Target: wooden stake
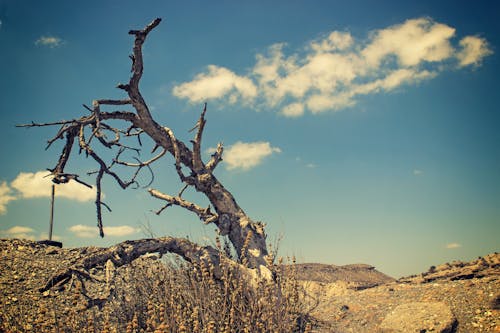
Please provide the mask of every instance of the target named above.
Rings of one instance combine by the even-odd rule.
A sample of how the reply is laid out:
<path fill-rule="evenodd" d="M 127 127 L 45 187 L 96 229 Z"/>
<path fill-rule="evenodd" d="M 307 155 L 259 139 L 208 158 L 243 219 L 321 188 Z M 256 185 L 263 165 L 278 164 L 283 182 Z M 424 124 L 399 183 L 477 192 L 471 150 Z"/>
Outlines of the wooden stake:
<path fill-rule="evenodd" d="M 52 187 L 51 196 L 51 208 L 50 219 L 49 238 L 50 242 L 52 239 L 53 226 L 54 208 L 54 202 L 55 190 L 55 186 L 53 183 Z"/>

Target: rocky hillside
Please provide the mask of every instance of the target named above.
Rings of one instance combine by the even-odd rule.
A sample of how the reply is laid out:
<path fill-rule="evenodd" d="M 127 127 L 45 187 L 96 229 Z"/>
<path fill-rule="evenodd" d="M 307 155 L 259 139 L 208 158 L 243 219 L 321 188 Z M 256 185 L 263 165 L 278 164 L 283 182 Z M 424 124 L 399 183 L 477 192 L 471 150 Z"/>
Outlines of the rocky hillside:
<path fill-rule="evenodd" d="M 346 282 L 349 289 L 361 290 L 392 282 L 394 281 L 394 279 L 378 271 L 372 266 L 364 264 L 354 264 L 341 266 L 312 263 L 306 263 L 302 264 L 297 264 L 294 266 L 297 272 L 297 277 L 299 280 L 319 282 L 321 283 Z"/>
<path fill-rule="evenodd" d="M 477 259 L 470 262 L 455 261 L 450 263 L 446 263 L 436 266 L 431 266 L 429 270 L 419 275 L 415 275 L 399 279 L 399 282 L 404 283 L 426 283 L 438 281 L 451 281 L 477 279 L 498 275 L 500 264 L 500 254 L 494 253 L 484 257 L 480 257 Z"/>
<path fill-rule="evenodd" d="M 446 332 L 451 333 L 500 332 L 500 255 L 495 253 L 470 262 L 454 262 L 433 267 L 428 271 L 418 275 L 395 280 L 366 265 L 354 265 L 340 266 L 316 264 L 299 264 L 295 266 L 297 278 L 301 280 L 307 294 L 306 300 L 314 332 L 335 332 L 339 333 L 356 332 Z M 53 319 L 64 320 L 65 316 L 99 316 L 108 305 L 88 303 L 94 302 L 107 292 L 99 281 L 105 281 L 104 269 L 91 272 L 96 283 L 86 283 L 86 294 L 93 296 L 92 300 L 77 293 L 79 280 L 71 281 L 71 291 L 54 288 L 44 292 L 38 291 L 53 274 L 62 268 L 69 267 L 79 259 L 98 250 L 92 247 L 72 249 L 59 248 L 29 241 L 12 240 L 0 240 L 0 288 L 1 292 L 0 315 L 0 333 L 3 327 L 22 326 L 27 333 L 44 313 L 57 313 L 58 317 Z M 134 301 L 140 288 L 137 284 L 159 285 L 163 282 L 155 274 L 162 263 L 153 256 L 136 260 L 133 267 L 120 267 L 116 273 L 116 289 L 119 295 L 113 308 L 128 307 Z"/>
<path fill-rule="evenodd" d="M 362 290 L 352 290 L 348 281 L 326 282 L 307 282 L 306 287 L 316 304 L 311 314 L 318 320 L 318 332 L 335 332 L 339 333 L 356 332 L 440 332 L 447 333 L 500 332 L 500 254 L 494 253 L 470 262 L 453 262 L 431 267 L 428 272 L 392 281 Z"/>

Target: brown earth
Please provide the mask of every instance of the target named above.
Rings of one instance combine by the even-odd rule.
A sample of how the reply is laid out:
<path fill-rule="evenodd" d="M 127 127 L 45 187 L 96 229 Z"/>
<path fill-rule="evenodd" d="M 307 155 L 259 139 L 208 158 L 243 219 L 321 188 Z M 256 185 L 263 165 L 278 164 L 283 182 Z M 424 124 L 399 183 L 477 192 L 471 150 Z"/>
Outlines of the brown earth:
<path fill-rule="evenodd" d="M 297 277 L 302 281 L 306 291 L 311 318 L 314 323 L 313 332 L 360 332 L 379 332 L 382 321 L 400 305 L 418 302 L 439 302 L 448 306 L 459 323 L 452 329 L 457 333 L 490 332 L 500 332 L 500 254 L 494 253 L 468 263 L 456 262 L 437 266 L 422 274 L 395 280 L 377 271 L 371 266 L 362 264 L 342 266 L 315 264 L 296 264 Z M 99 249 L 92 247 L 69 249 L 55 247 L 24 240 L 0 240 L 0 328 L 16 323 L 22 325 L 28 333 L 41 307 L 57 308 L 57 312 L 63 316 L 86 308 L 88 301 L 65 291 L 55 289 L 42 293 L 38 290 L 58 270 L 70 266 L 80 258 Z M 151 258 L 138 259 L 138 265 L 154 273 L 155 267 L 162 262 Z M 93 288 L 90 283 L 88 293 L 97 297 L 106 294 L 96 282 Z M 117 288 L 130 288 L 127 284 L 117 284 Z M 93 274 L 97 276 L 102 273 L 97 269 Z M 431 328 L 420 332 L 434 332 Z"/>
<path fill-rule="evenodd" d="M 462 333 L 483 332 L 500 332 L 500 254 L 494 253 L 468 263 L 460 262 L 447 263 L 431 268 L 428 272 L 384 283 L 376 280 L 371 281 L 378 286 L 361 290 L 353 288 L 349 278 L 341 279 L 331 283 L 309 281 L 303 282 L 317 305 L 312 312 L 312 316 L 319 321 L 316 332 L 335 332 L 339 333 L 350 332 L 378 332 L 381 323 L 397 306 L 414 302 L 441 302 L 448 305 L 458 322 L 454 332 Z"/>

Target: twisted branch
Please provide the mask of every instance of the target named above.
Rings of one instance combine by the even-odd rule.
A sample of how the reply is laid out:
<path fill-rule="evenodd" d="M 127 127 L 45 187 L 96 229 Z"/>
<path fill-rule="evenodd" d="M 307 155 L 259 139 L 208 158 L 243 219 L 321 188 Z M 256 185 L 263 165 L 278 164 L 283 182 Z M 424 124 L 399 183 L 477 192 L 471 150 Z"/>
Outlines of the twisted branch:
<path fill-rule="evenodd" d="M 130 30 L 129 34 L 134 35 L 134 41 L 131 70 L 132 74 L 128 83 L 116 86 L 126 91 L 128 99 L 100 99 L 93 101 L 92 108 L 83 105 L 91 114 L 78 119 L 42 124 L 26 124 L 19 127 L 59 126 L 57 133 L 48 143 L 47 148 L 59 139 L 66 140 L 55 168 L 50 170 L 55 182 L 65 183 L 72 179 L 78 181 L 78 175 L 66 172 L 65 168 L 70 157 L 75 138 L 81 151 L 97 163 L 98 170 L 88 174 L 95 174 L 97 191 L 96 204 L 98 225 L 101 236 L 103 236 L 102 215 L 101 206 L 107 207 L 101 200 L 101 183 L 104 175 L 110 176 L 124 189 L 133 184 L 138 185 L 136 179 L 139 172 L 145 167 L 151 171 L 150 165 L 162 157 L 168 152 L 174 157 L 176 170 L 180 179 L 185 185 L 183 189 L 177 196 L 170 196 L 155 190 L 149 190 L 151 195 L 168 203 L 159 213 L 167 207 L 174 205 L 182 207 L 193 212 L 206 223 L 215 223 L 220 232 L 228 235 L 239 256 L 247 256 L 248 266 L 254 268 L 267 265 L 266 235 L 262 226 L 252 221 L 236 202 L 233 196 L 219 181 L 212 172 L 222 160 L 223 146 L 219 144 L 206 165 L 203 162 L 201 154 L 201 144 L 205 123 L 206 103 L 195 128 L 197 131 L 192 142 L 192 150 L 176 137 L 170 128 L 159 125 L 152 117 L 148 107 L 139 90 L 139 83 L 143 74 L 143 62 L 142 47 L 149 33 L 160 23 L 161 19 L 157 18 L 141 30 Z M 163 151 L 144 162 L 135 157 L 136 163 L 120 160 L 121 154 L 128 149 L 139 153 L 141 149 L 124 145 L 122 139 L 129 137 L 137 137 L 138 145 L 142 147 L 141 134 L 147 135 L 155 144 L 152 154 L 159 147 Z M 191 186 L 197 191 L 205 195 L 211 206 L 203 208 L 182 198 L 182 192 L 187 186 Z M 92 147 L 98 145 L 117 151 L 114 158 L 108 166 Z M 123 181 L 113 169 L 116 164 L 136 168 L 135 172 L 129 181 Z M 103 112 L 101 105 L 119 106 L 130 105 L 135 112 L 123 111 Z M 119 120 L 126 123 L 125 130 L 113 127 L 106 123 L 107 120 Z M 111 133 L 115 136 L 110 139 L 106 137 Z M 85 130 L 90 133 L 86 141 Z M 189 175 L 183 174 L 187 168 Z M 212 206 L 215 212 L 209 211 Z"/>
<path fill-rule="evenodd" d="M 181 197 L 182 191 L 181 191 L 180 195 L 174 197 L 163 193 L 154 189 L 149 189 L 148 192 L 154 197 L 167 201 L 168 205 L 161 209 L 158 214 L 162 212 L 166 208 L 172 205 L 180 206 L 194 213 L 206 224 L 214 223 L 218 220 L 219 216 L 215 213 L 211 213 L 210 207 L 203 208 L 193 203 L 186 200 Z"/>
<path fill-rule="evenodd" d="M 195 128 L 197 127 L 197 131 L 195 136 L 194 141 L 191 141 L 193 145 L 193 171 L 198 174 L 203 173 L 205 166 L 202 161 L 201 154 L 201 142 L 204 128 L 206 121 L 204 117 L 207 110 L 207 103 L 205 103 L 204 108 L 202 112 Z"/>
<path fill-rule="evenodd" d="M 220 260 L 220 252 L 210 246 L 200 246 L 186 239 L 170 237 L 163 237 L 161 238 L 124 241 L 109 248 L 103 248 L 92 254 L 84 257 L 71 266 L 63 269 L 50 278 L 44 286 L 38 290 L 42 292 L 49 290 L 55 287 L 61 286 L 67 283 L 75 276 L 88 280 L 94 279 L 99 280 L 91 275 L 89 272 L 92 268 L 99 267 L 104 267 L 109 260 L 116 268 L 130 263 L 141 256 L 150 253 L 174 253 L 179 255 L 189 262 L 201 264 L 203 260 L 206 264 L 211 263 L 218 267 Z M 214 275 L 220 278 L 222 272 L 215 270 Z"/>

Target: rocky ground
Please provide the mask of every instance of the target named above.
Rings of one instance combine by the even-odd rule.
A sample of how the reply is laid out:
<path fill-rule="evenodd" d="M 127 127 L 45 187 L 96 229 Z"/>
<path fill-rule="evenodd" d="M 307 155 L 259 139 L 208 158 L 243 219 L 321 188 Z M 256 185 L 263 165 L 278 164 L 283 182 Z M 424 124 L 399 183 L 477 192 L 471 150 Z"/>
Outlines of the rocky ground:
<path fill-rule="evenodd" d="M 460 333 L 479 332 L 500 332 L 500 255 L 495 253 L 468 263 L 456 262 L 437 266 L 422 274 L 395 280 L 366 265 L 337 266 L 316 264 L 297 264 L 297 275 L 302 281 L 308 294 L 308 301 L 315 332 L 420 332 L 456 332 Z M 29 241 L 12 240 L 0 240 L 0 327 L 22 326 L 27 333 L 42 308 L 56 309 L 62 316 L 87 307 L 89 300 L 78 295 L 55 289 L 44 292 L 38 291 L 52 275 L 62 268 L 68 267 L 81 258 L 99 249 L 95 248 L 62 249 Z M 86 291 L 96 299 L 105 294 L 107 290 L 96 288 Z M 159 260 L 143 259 L 141 265 L 147 265 L 153 271 Z M 99 277 L 100 271 L 96 270 L 94 274 Z"/>
<path fill-rule="evenodd" d="M 359 290 L 351 287 L 349 281 L 338 281 L 330 283 L 309 281 L 305 283 L 311 294 L 317 298 L 317 306 L 312 312 L 313 317 L 321 321 L 317 332 L 454 332 L 462 333 L 477 332 L 500 332 L 500 254 L 495 253 L 478 259 L 469 263 L 455 262 L 434 267 L 428 272 L 394 281 L 382 283 L 375 287 Z M 419 318 L 419 312 L 427 314 L 423 318 Z M 409 328 L 408 324 L 415 325 Z"/>

